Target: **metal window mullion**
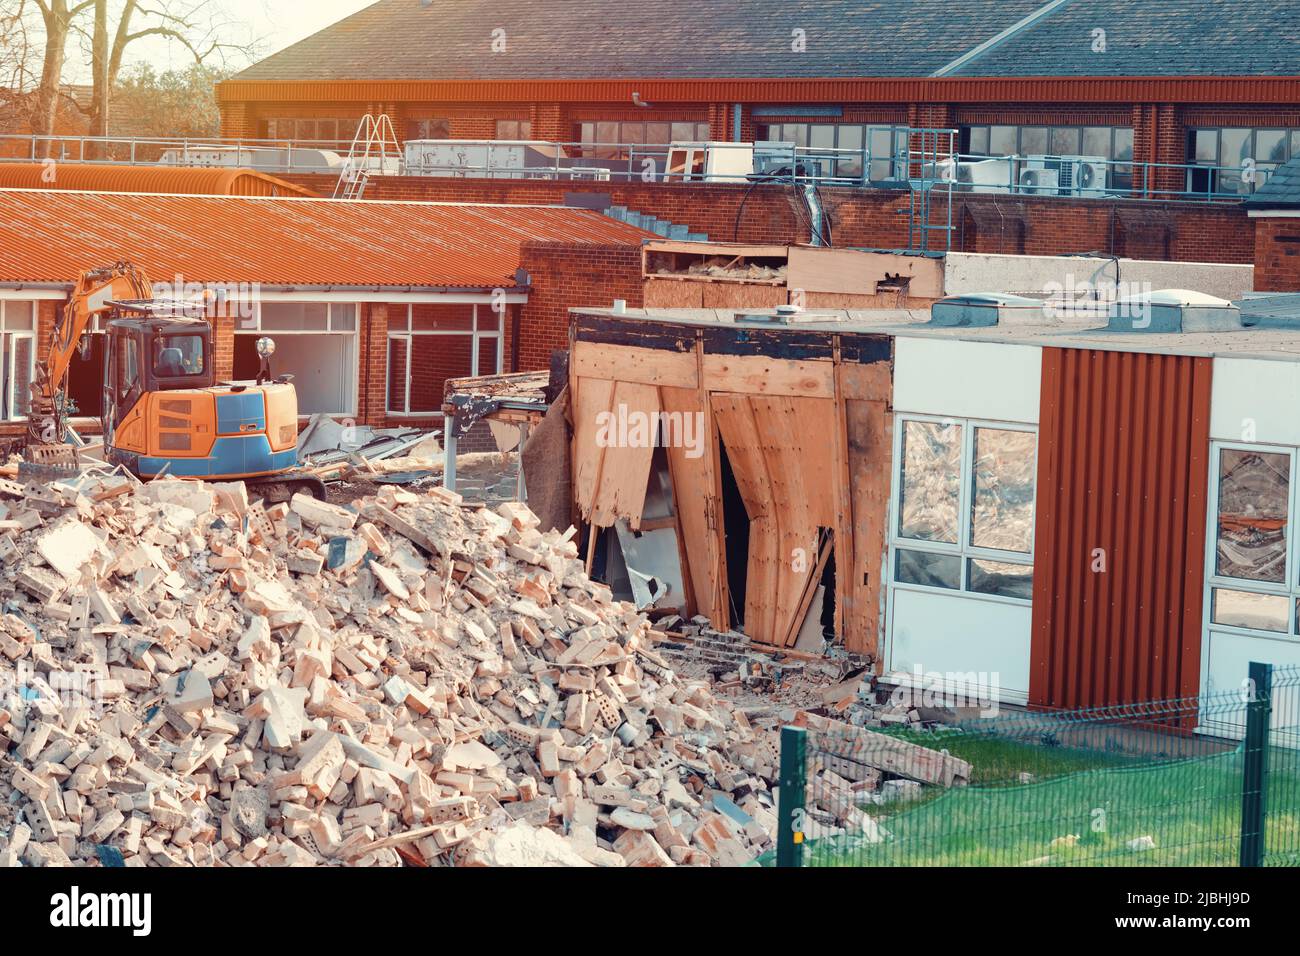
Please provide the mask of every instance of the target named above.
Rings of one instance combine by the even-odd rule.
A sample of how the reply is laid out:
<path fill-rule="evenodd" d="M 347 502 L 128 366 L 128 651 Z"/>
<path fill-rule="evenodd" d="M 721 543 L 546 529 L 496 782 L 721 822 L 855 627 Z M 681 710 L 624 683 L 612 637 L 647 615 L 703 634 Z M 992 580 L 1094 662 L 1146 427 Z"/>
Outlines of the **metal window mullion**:
<path fill-rule="evenodd" d="M 961 476 L 959 495 L 959 524 L 958 535 L 961 551 L 960 566 L 960 593 L 969 593 L 968 575 L 969 563 L 967 556 L 970 550 L 971 528 L 973 521 L 971 512 L 974 502 L 973 486 L 974 474 L 973 462 L 976 426 L 969 421 L 963 423 L 962 443 Z"/>

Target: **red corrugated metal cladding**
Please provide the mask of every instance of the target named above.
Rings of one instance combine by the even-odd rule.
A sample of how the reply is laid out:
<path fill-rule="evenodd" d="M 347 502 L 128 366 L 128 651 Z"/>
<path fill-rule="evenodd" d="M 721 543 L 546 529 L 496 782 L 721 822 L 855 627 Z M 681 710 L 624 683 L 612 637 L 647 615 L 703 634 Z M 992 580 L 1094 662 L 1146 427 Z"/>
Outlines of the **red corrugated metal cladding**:
<path fill-rule="evenodd" d="M 1209 358 L 1096 350 L 1044 348 L 1043 356 L 1030 699 L 1033 705 L 1072 708 L 1195 695 L 1199 684 L 1212 362 Z"/>

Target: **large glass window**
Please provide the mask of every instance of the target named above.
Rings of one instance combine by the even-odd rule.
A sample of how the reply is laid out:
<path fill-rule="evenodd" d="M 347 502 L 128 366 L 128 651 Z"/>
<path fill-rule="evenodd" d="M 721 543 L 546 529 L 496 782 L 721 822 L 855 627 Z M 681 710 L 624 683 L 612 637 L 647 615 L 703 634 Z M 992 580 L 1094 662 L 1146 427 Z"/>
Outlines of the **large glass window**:
<path fill-rule="evenodd" d="M 36 303 L 29 301 L 0 301 L 0 420 L 18 420 L 26 417 L 30 408 L 31 389 L 35 368 Z"/>
<path fill-rule="evenodd" d="M 1029 427 L 971 421 L 902 416 L 899 420 L 898 468 L 896 476 L 897 504 L 892 531 L 893 575 L 897 584 L 957 590 L 1019 600 L 1031 599 L 1036 457 L 1036 432 Z"/>
<path fill-rule="evenodd" d="M 586 121 L 579 124 L 579 139 L 583 146 L 584 157 L 605 159 L 629 159 L 635 151 L 637 156 L 650 155 L 662 158 L 667 152 L 666 147 L 676 142 L 708 142 L 711 138 L 709 122 L 619 121 Z"/>
<path fill-rule="evenodd" d="M 820 163 L 822 176 L 862 180 L 866 149 L 870 154 L 869 180 L 876 182 L 907 179 L 907 131 L 905 127 L 836 123 L 815 123 L 800 122 L 759 124 L 756 130 L 756 140 L 766 142 L 785 142 L 807 151 L 801 158 Z"/>
<path fill-rule="evenodd" d="M 205 369 L 204 340 L 202 336 L 195 334 L 175 334 L 156 337 L 153 342 L 153 375 L 158 378 L 174 378 L 203 375 Z"/>
<path fill-rule="evenodd" d="M 1214 625 L 1272 634 L 1297 635 L 1297 604 L 1300 600 L 1300 564 L 1294 558 L 1298 544 L 1292 514 L 1295 493 L 1294 480 L 1297 453 L 1294 449 L 1216 445 L 1214 452 L 1216 484 L 1211 532 L 1213 549 L 1209 593 L 1209 617 Z"/>
<path fill-rule="evenodd" d="M 1187 191 L 1195 193 L 1231 195 L 1249 194 L 1263 185 L 1275 169 L 1300 153 L 1300 129 L 1230 127 L 1226 128 L 1197 128 L 1188 131 L 1187 163 L 1208 168 L 1188 170 Z"/>
<path fill-rule="evenodd" d="M 1107 163 L 1105 188 L 1114 192 L 1132 189 L 1133 130 L 1129 127 L 1093 126 L 1048 126 L 982 125 L 966 127 L 962 130 L 963 154 L 974 157 L 1021 157 L 1017 177 L 1021 170 L 1037 165 L 1034 157 L 1068 157 L 1101 160 Z"/>
<path fill-rule="evenodd" d="M 424 304 L 389 308 L 387 412 L 394 415 L 441 415 L 446 380 L 450 379 L 501 374 L 503 367 L 503 342 L 505 315 L 486 303 L 478 304 Z"/>
<path fill-rule="evenodd" d="M 262 362 L 256 351 L 256 340 L 264 334 L 276 340 L 277 348 L 271 359 L 273 375 L 292 374 L 301 416 L 319 413 L 338 415 L 357 414 L 358 339 L 359 307 L 357 303 L 273 302 L 260 303 L 253 315 L 237 321 L 235 332 L 234 376 L 238 381 L 256 378 Z"/>

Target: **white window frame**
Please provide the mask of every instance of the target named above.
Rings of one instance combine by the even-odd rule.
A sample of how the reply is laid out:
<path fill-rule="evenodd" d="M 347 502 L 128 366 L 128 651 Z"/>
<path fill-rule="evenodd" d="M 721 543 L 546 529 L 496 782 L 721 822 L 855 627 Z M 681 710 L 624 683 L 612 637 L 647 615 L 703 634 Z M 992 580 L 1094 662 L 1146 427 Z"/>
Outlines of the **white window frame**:
<path fill-rule="evenodd" d="M 1300 550 L 1300 528 L 1296 519 L 1296 510 L 1300 503 L 1300 488 L 1296 480 L 1296 469 L 1300 461 L 1300 448 L 1294 446 L 1224 441 L 1212 441 L 1210 449 L 1210 480 L 1203 612 L 1204 630 L 1286 642 L 1295 645 L 1300 639 L 1297 633 L 1297 603 L 1300 599 L 1300 584 L 1296 584 L 1300 561 L 1296 558 Z M 1285 568 L 1283 583 L 1255 581 L 1217 574 L 1217 550 L 1220 488 L 1220 461 L 1222 451 L 1244 451 L 1287 456 L 1289 461 L 1289 478 Z M 1288 631 L 1282 632 L 1215 623 L 1214 618 L 1214 592 L 1216 588 L 1288 598 Z"/>
<path fill-rule="evenodd" d="M 1037 483 L 1038 427 L 1032 424 L 907 413 L 897 413 L 894 422 L 893 451 L 894 458 L 890 500 L 888 584 L 891 592 L 898 589 L 965 597 L 1024 607 L 1032 604 L 1030 599 L 973 591 L 969 589 L 969 564 L 971 559 L 995 561 L 1035 568 L 1036 519 L 1031 525 L 1030 548 L 1028 552 L 1006 551 L 975 546 L 970 543 L 972 521 L 970 511 L 973 491 L 975 430 L 981 428 L 1029 433 L 1035 435 L 1034 466 L 1035 480 L 1033 508 L 1036 518 Z M 904 432 L 907 421 L 956 426 L 962 429 L 960 470 L 957 509 L 959 523 L 957 543 L 918 540 L 900 534 L 904 472 L 903 447 Z M 958 557 L 960 561 L 960 586 L 954 589 L 897 581 L 898 554 L 899 550 L 926 552 Z"/>
<path fill-rule="evenodd" d="M 390 326 L 386 339 L 385 360 L 386 377 L 385 386 L 385 415 L 396 418 L 426 418 L 443 416 L 441 408 L 431 411 L 410 411 L 411 397 L 411 367 L 413 339 L 417 337 L 438 336 L 471 336 L 471 376 L 503 374 L 505 320 L 508 309 L 495 310 L 491 303 L 446 303 L 449 304 L 469 304 L 472 308 L 472 331 L 460 329 L 413 330 L 413 305 L 407 304 L 405 328 L 394 329 Z M 395 411 L 390 406 L 391 391 L 387 377 L 391 372 L 391 356 L 393 340 L 403 340 L 406 348 L 404 407 L 407 411 Z M 497 341 L 497 358 L 495 371 L 483 373 L 480 368 L 480 345 L 483 340 Z M 481 331 L 479 325 L 480 309 L 489 313 L 496 312 L 498 319 L 496 328 Z"/>
<path fill-rule="evenodd" d="M 4 342 L 5 354 L 2 363 L 4 369 L 10 369 L 15 360 L 17 352 L 17 342 L 25 340 L 30 342 L 28 375 L 31 382 L 35 379 L 37 341 L 37 330 L 39 322 L 39 307 L 35 300 L 0 300 L 0 342 Z M 31 328 L 10 330 L 7 325 L 10 320 L 9 311 L 15 306 L 23 306 L 30 310 L 31 320 Z M 10 374 L 4 406 L 16 413 L 18 395 L 16 376 Z M 26 419 L 26 415 L 10 414 L 4 421 L 22 421 Z"/>
<path fill-rule="evenodd" d="M 276 339 L 283 336 L 316 335 L 349 336 L 352 340 L 353 363 L 351 396 L 345 396 L 345 401 L 350 400 L 351 409 L 340 409 L 320 413 L 333 416 L 358 416 L 360 411 L 360 342 L 361 320 L 360 303 L 353 301 L 341 301 L 334 299 L 311 300 L 267 298 L 265 304 L 317 304 L 326 306 L 327 323 L 325 329 L 310 329 L 288 330 L 280 329 L 264 330 L 262 320 L 262 302 L 256 303 L 253 316 L 235 320 L 234 335 L 268 335 Z M 353 313 L 353 329 L 333 329 L 334 309 L 341 306 L 351 306 Z M 311 416 L 300 414 L 299 418 L 306 418 Z"/>

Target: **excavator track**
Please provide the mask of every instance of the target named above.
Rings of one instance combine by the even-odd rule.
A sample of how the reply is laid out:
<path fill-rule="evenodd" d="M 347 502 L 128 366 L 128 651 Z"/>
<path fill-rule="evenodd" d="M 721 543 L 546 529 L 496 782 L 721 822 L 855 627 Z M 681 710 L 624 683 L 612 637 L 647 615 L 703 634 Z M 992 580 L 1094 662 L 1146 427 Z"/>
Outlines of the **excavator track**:
<path fill-rule="evenodd" d="M 295 494 L 304 493 L 323 501 L 327 501 L 327 491 L 324 483 L 320 478 L 305 472 L 290 472 L 281 474 L 259 478 L 243 479 L 251 498 L 260 498 L 264 503 L 272 505 L 290 501 Z"/>

